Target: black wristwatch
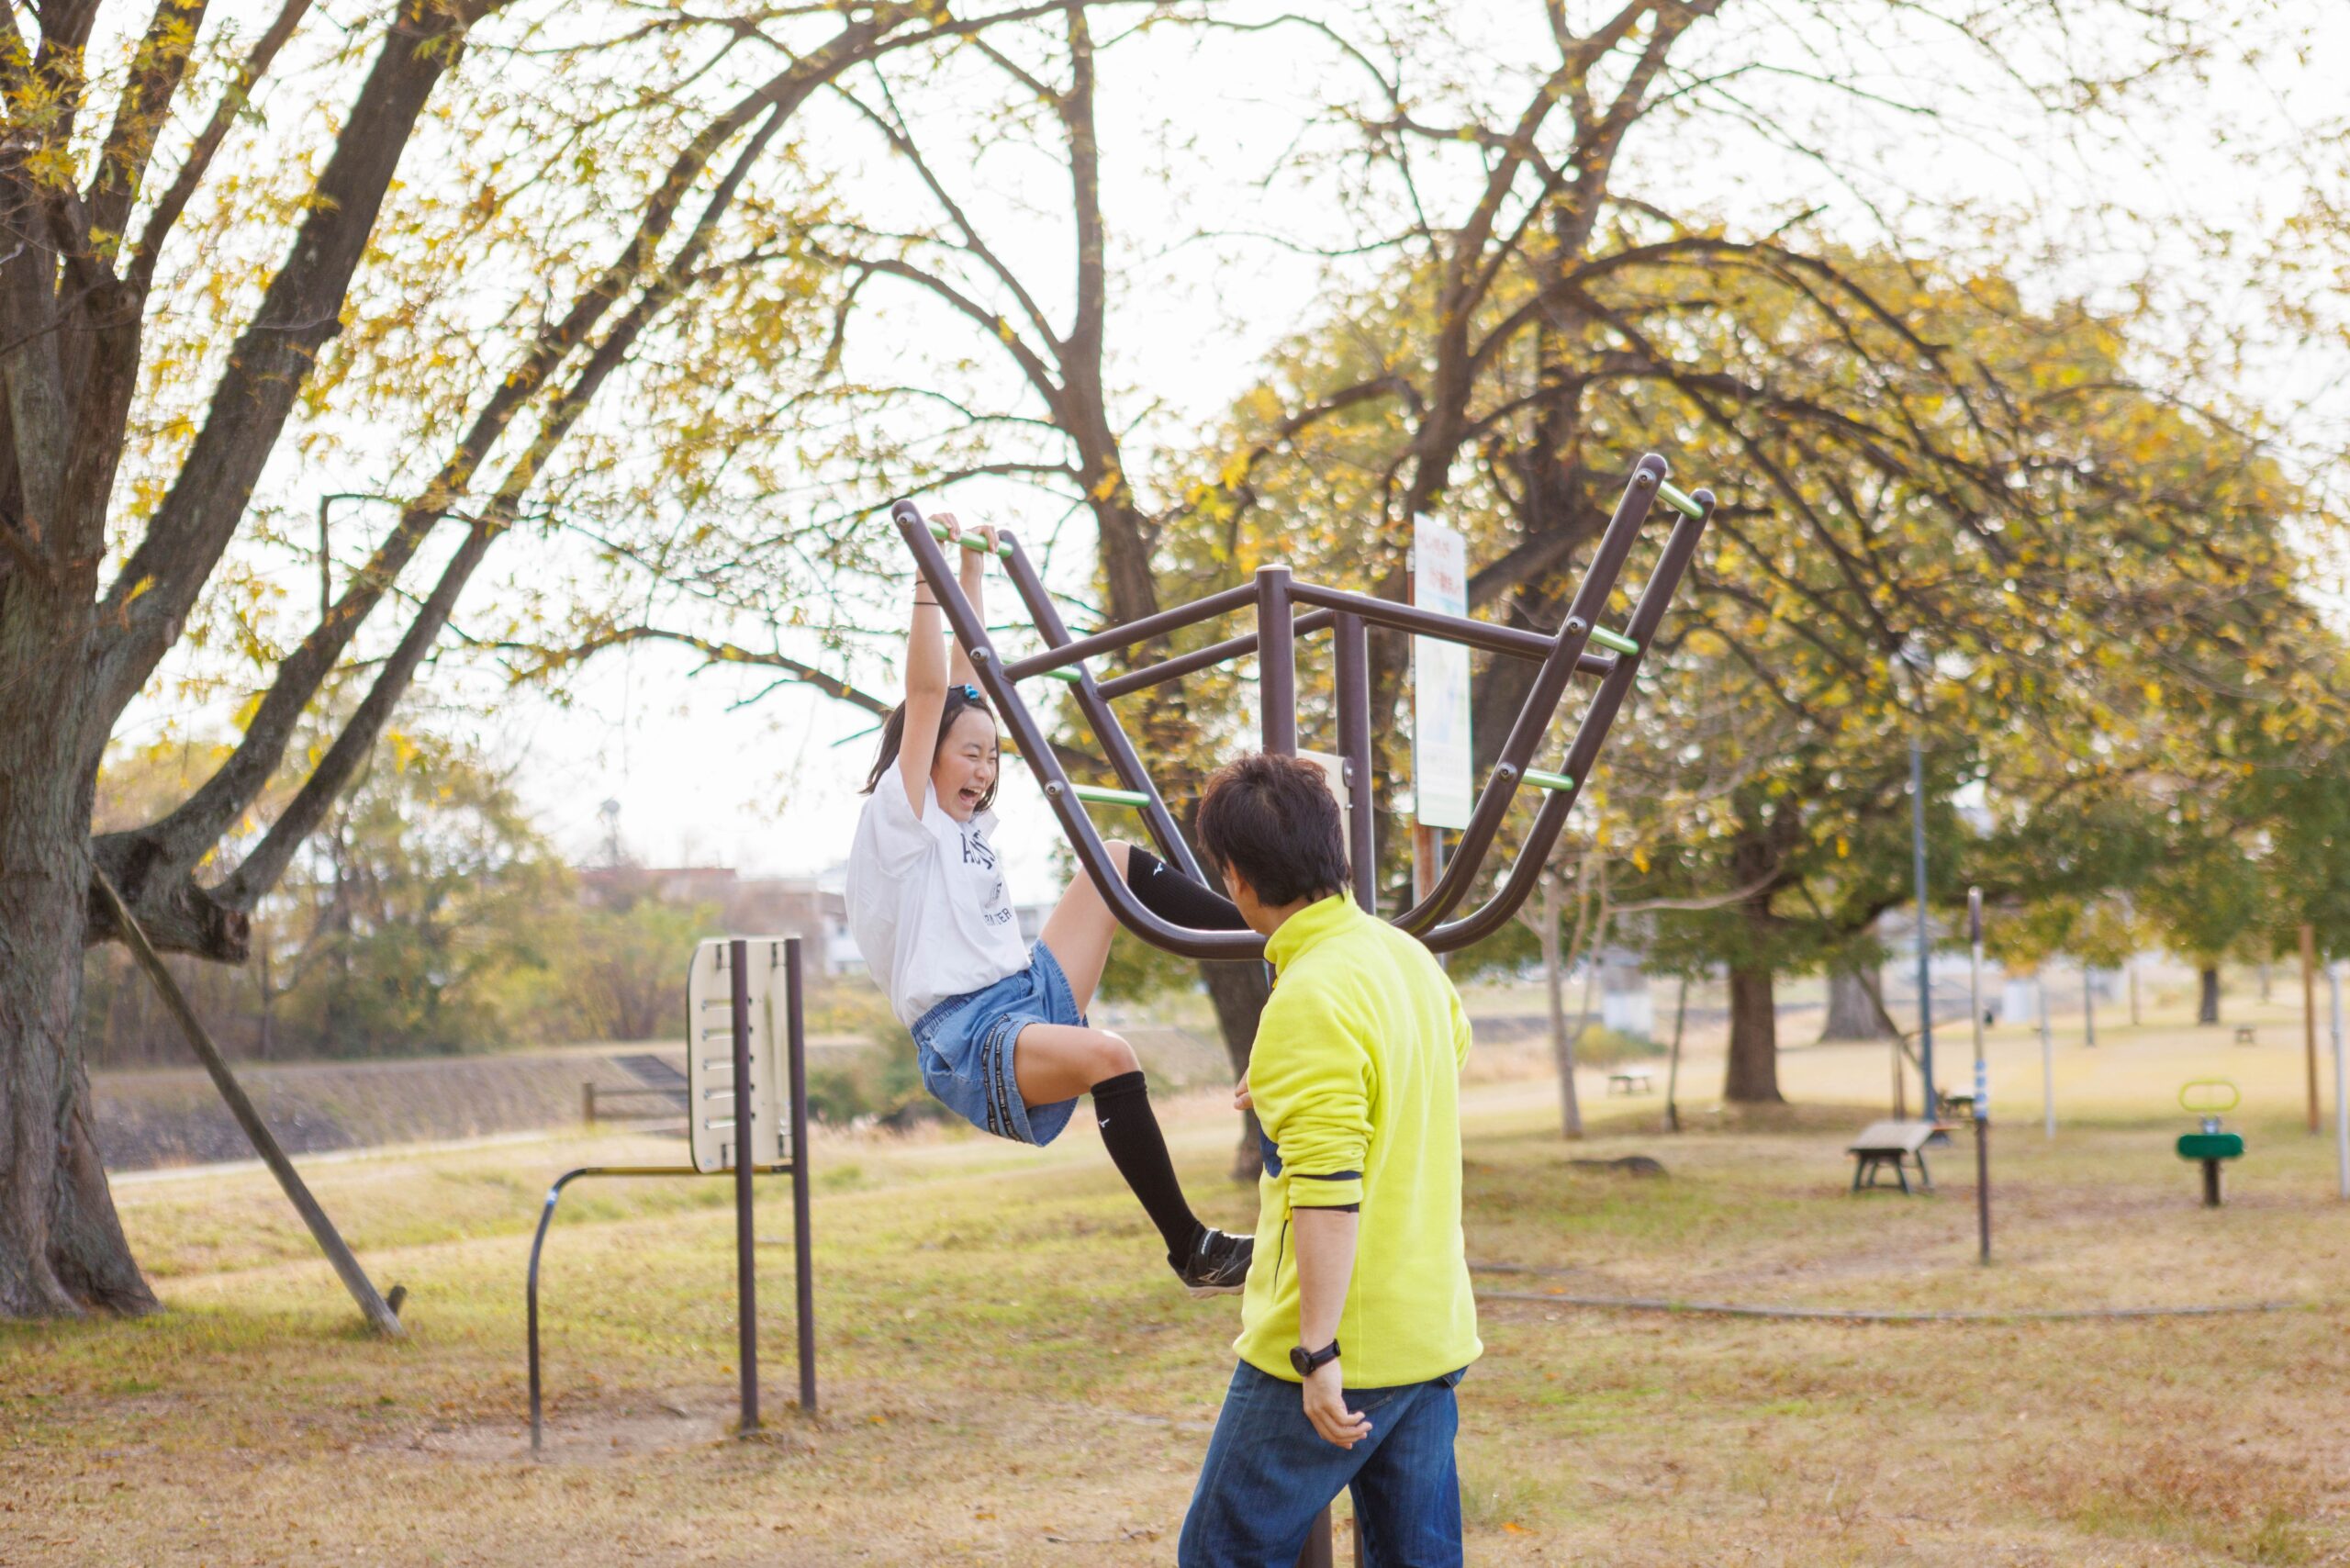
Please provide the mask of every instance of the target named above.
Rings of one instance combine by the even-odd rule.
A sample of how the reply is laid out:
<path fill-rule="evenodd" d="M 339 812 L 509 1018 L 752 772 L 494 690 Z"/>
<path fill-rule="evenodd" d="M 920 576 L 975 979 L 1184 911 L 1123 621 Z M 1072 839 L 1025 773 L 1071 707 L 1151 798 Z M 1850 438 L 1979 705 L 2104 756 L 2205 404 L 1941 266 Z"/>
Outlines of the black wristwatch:
<path fill-rule="evenodd" d="M 1339 1343 L 1335 1338 L 1328 1346 L 1319 1351 L 1309 1351 L 1301 1346 L 1292 1347 L 1289 1352 L 1291 1363 L 1302 1379 L 1308 1377 L 1322 1366 L 1338 1359 L 1340 1353 Z"/>

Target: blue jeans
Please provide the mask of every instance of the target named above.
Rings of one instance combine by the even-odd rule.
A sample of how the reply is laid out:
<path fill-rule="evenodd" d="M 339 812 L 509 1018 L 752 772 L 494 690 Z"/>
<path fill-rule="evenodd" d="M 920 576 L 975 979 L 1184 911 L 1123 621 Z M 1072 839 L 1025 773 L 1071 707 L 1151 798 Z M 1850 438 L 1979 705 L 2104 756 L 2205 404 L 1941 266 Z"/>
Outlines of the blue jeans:
<path fill-rule="evenodd" d="M 1348 1391 L 1348 1406 L 1371 1419 L 1371 1436 L 1348 1450 L 1322 1439 L 1304 1414 L 1300 1386 L 1242 1362 L 1235 1371 L 1177 1547 L 1179 1568 L 1294 1568 L 1315 1515 L 1344 1488 L 1353 1495 L 1361 1568 L 1459 1568 L 1462 1562 L 1462 1526 L 1453 1445 L 1458 1428 L 1455 1389 L 1461 1371 L 1423 1383 Z"/>

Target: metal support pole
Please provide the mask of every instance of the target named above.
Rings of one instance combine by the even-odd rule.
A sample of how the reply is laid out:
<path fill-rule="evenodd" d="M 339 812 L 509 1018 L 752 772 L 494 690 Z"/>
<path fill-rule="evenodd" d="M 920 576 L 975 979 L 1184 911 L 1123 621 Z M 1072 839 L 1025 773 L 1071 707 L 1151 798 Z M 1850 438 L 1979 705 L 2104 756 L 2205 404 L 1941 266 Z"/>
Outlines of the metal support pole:
<path fill-rule="evenodd" d="M 2045 1137 L 2053 1140 L 2056 1131 L 2056 1121 L 2053 1100 L 2053 1038 L 2044 965 L 2035 975 L 2040 1037 L 2042 1059 L 2043 1114 Z"/>
<path fill-rule="evenodd" d="M 2344 1028 L 2340 966 L 2331 961 L 2327 966 L 2331 1012 L 2331 1039 L 2334 1069 L 2335 1113 L 2339 1196 L 2350 1201 L 2350 1070 L 2345 1070 Z"/>
<path fill-rule="evenodd" d="M 1990 1193 L 1987 1154 L 1988 1108 L 1987 1075 L 1980 986 L 1983 956 L 1982 902 L 1980 888 L 1970 888 L 1968 897 L 1969 933 L 1971 951 L 1970 981 L 1970 1011 L 1974 1047 L 1974 1080 L 1972 1107 L 1977 1160 L 1977 1200 L 1980 1262 L 1988 1264 L 1991 1255 Z"/>
<path fill-rule="evenodd" d="M 801 1413 L 813 1414 L 817 1407 L 816 1361 L 813 1315 L 812 1232 L 806 1084 L 802 941 L 797 937 L 786 939 L 787 1036 L 795 1266 L 797 1345 Z"/>
<path fill-rule="evenodd" d="M 1367 913 L 1377 914 L 1377 874 L 1374 778 L 1366 625 L 1360 616 L 1341 613 L 1334 619 L 1335 692 L 1339 753 L 1344 761 L 1350 807 L 1348 824 L 1348 850 L 1356 903 Z"/>
<path fill-rule="evenodd" d="M 1291 574 L 1286 566 L 1260 566 L 1256 577 L 1258 601 L 1259 726 L 1262 750 L 1270 755 L 1294 756 L 1297 750 L 1295 644 L 1292 628 Z M 1326 1506 L 1313 1520 L 1297 1568 L 1335 1568 L 1331 1518 Z M 1339 633 L 1340 647 L 1345 646 L 1345 633 Z"/>
<path fill-rule="evenodd" d="M 2299 931 L 2304 1006 L 2304 1023 L 2307 1093 L 2307 1126 L 2311 1137 L 2319 1133 L 2321 1125 L 2315 984 L 2316 965 L 2313 925 L 2303 922 Z"/>
<path fill-rule="evenodd" d="M 1933 1037 L 1930 960 L 1930 931 L 1924 767 L 1920 737 L 1913 730 L 1910 745 L 1913 811 L 1913 864 L 1917 921 L 1917 958 L 1919 1022 L 1919 1063 L 1923 1115 L 1930 1120 L 1937 1118 L 1939 1108 L 1933 1070 Z"/>
<path fill-rule="evenodd" d="M 1297 749 L 1295 646 L 1292 633 L 1291 573 L 1286 566 L 1261 566 L 1257 573 L 1260 726 L 1261 745 L 1265 753 L 1292 756 Z"/>
<path fill-rule="evenodd" d="M 738 1361 L 740 1369 L 741 1434 L 759 1429 L 753 1171 L 758 1151 L 753 1147 L 754 1110 L 750 1044 L 750 1017 L 747 977 L 748 942 L 738 937 L 729 943 L 727 951 L 730 974 L 733 1082 L 732 1149 L 735 1192 L 738 1292 Z"/>

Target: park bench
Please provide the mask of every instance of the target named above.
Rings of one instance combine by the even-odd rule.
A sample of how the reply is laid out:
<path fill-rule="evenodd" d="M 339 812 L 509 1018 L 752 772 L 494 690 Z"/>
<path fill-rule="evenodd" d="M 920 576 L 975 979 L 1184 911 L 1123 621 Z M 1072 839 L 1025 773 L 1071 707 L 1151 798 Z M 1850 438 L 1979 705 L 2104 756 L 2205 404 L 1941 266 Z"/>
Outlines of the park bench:
<path fill-rule="evenodd" d="M 1878 1186 L 1877 1175 L 1883 1168 L 1893 1168 L 1903 1193 L 1911 1193 L 1907 1174 L 1908 1161 L 1915 1160 L 1921 1191 L 1932 1191 L 1923 1151 L 1926 1144 L 1937 1135 L 1948 1131 L 1942 1123 L 1928 1120 L 1886 1120 L 1869 1125 L 1847 1148 L 1856 1160 L 1852 1191 Z"/>
<path fill-rule="evenodd" d="M 2250 1025 L 2237 1025 L 2233 1031 L 2234 1044 L 2251 1047 L 2257 1044 L 2255 1028 Z"/>
<path fill-rule="evenodd" d="M 1644 1068 L 1613 1071 L 1608 1077 L 1606 1092 L 1611 1095 L 1619 1092 L 1628 1095 L 1653 1092 L 1653 1074 Z"/>

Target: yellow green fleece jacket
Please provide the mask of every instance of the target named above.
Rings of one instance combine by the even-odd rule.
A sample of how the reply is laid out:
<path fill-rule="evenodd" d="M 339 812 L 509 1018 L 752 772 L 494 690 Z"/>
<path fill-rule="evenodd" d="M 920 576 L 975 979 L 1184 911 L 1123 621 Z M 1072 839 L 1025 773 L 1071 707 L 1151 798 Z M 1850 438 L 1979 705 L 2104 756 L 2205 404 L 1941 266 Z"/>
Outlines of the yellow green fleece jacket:
<path fill-rule="evenodd" d="M 1243 1296 L 1239 1357 L 1276 1378 L 1297 1381 L 1287 1354 L 1299 1341 L 1300 1297 L 1290 1225 L 1294 1209 L 1360 1205 L 1356 1259 L 1338 1331 L 1345 1383 L 1360 1389 L 1424 1382 L 1467 1366 L 1482 1354 L 1460 1223 L 1460 1074 L 1472 1036 L 1457 991 L 1423 945 L 1338 895 L 1306 907 L 1281 924 L 1266 946 L 1278 976 L 1252 1048 L 1248 1082 L 1266 1143 L 1256 1250 Z"/>

